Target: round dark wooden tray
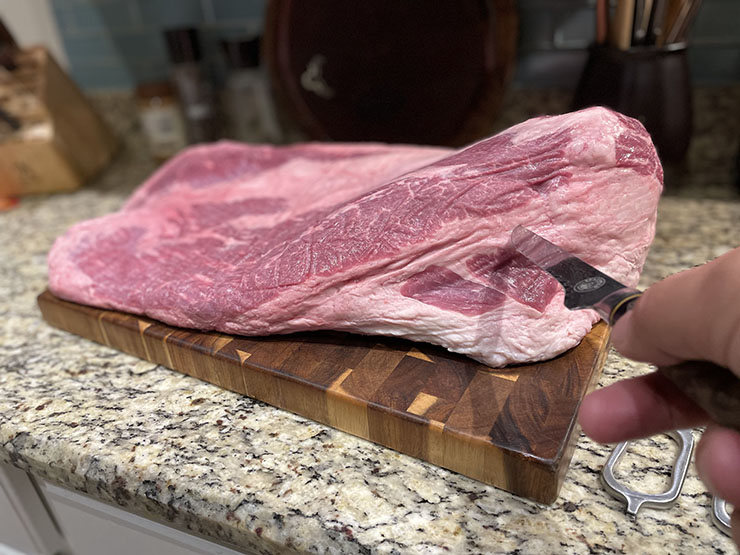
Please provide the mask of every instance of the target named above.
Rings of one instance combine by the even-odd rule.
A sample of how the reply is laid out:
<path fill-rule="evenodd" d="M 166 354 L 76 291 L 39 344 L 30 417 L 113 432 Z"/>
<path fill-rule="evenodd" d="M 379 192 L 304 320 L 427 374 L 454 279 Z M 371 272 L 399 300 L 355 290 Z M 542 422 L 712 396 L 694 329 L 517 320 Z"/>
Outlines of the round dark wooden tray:
<path fill-rule="evenodd" d="M 342 0 L 272 0 L 268 5 L 263 48 L 280 109 L 310 138 L 317 140 L 360 141 L 451 145 L 456 147 L 486 135 L 501 106 L 504 94 L 515 64 L 517 17 L 514 0 L 459 0 L 433 3 L 390 0 L 371 0 L 359 3 Z"/>

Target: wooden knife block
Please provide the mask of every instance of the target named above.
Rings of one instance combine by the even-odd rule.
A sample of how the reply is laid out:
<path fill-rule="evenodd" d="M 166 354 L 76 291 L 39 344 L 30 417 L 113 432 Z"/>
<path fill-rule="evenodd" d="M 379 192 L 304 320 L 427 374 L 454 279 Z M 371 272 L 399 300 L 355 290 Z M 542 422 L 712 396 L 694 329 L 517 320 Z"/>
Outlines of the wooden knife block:
<path fill-rule="evenodd" d="M 20 195 L 73 190 L 80 187 L 109 163 L 117 147 L 117 139 L 102 119 L 93 109 L 78 87 L 60 67 L 43 46 L 18 51 L 14 59 L 17 67 L 11 71 L 0 67 L 0 108 L 21 125 L 15 130 L 5 121 L 0 122 L 0 196 Z"/>

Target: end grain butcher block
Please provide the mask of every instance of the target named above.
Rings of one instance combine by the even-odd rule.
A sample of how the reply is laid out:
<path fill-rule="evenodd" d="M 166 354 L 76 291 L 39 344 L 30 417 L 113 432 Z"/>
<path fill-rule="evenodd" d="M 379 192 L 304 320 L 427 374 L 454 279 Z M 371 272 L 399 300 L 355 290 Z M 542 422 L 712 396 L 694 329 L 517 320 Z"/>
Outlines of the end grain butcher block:
<path fill-rule="evenodd" d="M 45 319 L 52 325 L 197 378 L 240 393 L 537 501 L 551 504 L 556 498 L 576 442 L 576 416 L 581 400 L 600 373 L 608 346 L 608 328 L 599 322 L 576 348 L 550 361 L 495 371 L 477 362 L 435 346 L 397 339 L 328 332 L 311 332 L 269 337 L 238 337 L 215 332 L 200 332 L 172 327 L 147 318 L 63 301 L 47 291 L 37 299 Z"/>

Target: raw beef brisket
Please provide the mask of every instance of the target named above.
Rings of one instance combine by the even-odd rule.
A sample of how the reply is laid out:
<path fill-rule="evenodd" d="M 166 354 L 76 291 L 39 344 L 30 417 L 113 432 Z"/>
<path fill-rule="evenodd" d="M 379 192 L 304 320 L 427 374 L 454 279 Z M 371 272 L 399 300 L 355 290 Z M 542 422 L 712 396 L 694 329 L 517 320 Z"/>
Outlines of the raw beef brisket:
<path fill-rule="evenodd" d="M 578 343 L 598 317 L 591 311 L 569 311 L 563 307 L 563 293 L 554 281 L 508 248 L 510 232 L 518 224 L 525 225 L 628 284 L 635 285 L 653 235 L 657 204 L 662 186 L 662 169 L 648 134 L 637 121 L 598 107 L 569 114 L 533 119 L 462 150 L 368 144 L 346 145 L 247 146 L 228 142 L 191 148 L 164 166 L 139 188 L 119 212 L 76 225 L 56 241 L 49 258 L 50 288 L 60 298 L 144 315 L 175 325 L 246 335 L 259 335 L 321 329 L 400 336 L 438 344 L 494 366 L 551 358 Z"/>

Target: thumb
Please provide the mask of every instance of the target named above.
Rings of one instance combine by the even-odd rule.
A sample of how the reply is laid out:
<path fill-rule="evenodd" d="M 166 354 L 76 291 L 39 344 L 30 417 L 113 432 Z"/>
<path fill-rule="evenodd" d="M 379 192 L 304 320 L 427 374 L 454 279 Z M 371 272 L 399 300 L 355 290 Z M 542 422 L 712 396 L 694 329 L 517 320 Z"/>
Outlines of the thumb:
<path fill-rule="evenodd" d="M 709 263 L 671 276 L 648 288 L 629 313 L 624 316 L 613 328 L 612 339 L 615 348 L 626 357 L 659 365 L 672 364 L 683 360 L 696 359 L 708 360 L 732 369 L 740 375 L 740 260 L 740 248 L 736 248 Z"/>

